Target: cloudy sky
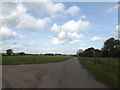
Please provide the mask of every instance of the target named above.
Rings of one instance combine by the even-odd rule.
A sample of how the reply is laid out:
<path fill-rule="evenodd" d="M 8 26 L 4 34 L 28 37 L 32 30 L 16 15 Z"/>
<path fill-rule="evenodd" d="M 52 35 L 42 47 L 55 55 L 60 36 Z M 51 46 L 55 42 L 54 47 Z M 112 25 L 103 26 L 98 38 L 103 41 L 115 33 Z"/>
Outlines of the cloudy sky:
<path fill-rule="evenodd" d="M 96 48 L 101 49 L 105 40 L 112 37 L 117 38 L 118 36 L 117 30 L 118 28 L 118 11 L 117 13 L 118 7 L 117 2 L 86 2 L 58 2 L 52 2 L 47 0 L 48 2 L 5 2 L 0 4 L 2 8 L 2 13 L 0 17 L 1 26 L 0 31 L 0 36 L 2 36 L 0 39 L 0 43 L 2 43 L 2 46 L 0 46 L 0 53 L 5 51 L 6 49 L 10 49 L 10 48 L 14 50 L 14 52 L 19 52 L 23 51 L 27 53 L 57 53 L 70 54 L 74 54 L 76 53 L 78 49 L 85 49 L 89 47 L 93 47 Z"/>

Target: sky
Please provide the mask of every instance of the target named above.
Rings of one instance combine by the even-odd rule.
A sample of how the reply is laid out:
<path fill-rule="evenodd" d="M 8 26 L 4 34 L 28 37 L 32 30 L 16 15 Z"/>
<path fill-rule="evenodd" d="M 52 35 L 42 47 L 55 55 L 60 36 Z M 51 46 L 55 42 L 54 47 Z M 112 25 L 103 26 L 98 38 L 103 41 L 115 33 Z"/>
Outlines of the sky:
<path fill-rule="evenodd" d="M 0 4 L 1 8 L 2 7 L 1 11 L 0 22 L 1 22 L 0 33 L 1 38 L 0 39 L 0 53 L 5 53 L 7 48 L 8 49 L 13 49 L 14 53 L 20 52 L 31 53 L 35 54 L 48 53 L 53 53 L 72 54 L 76 54 L 76 53 L 79 49 L 83 49 L 84 50 L 90 47 L 101 49 L 104 43 L 104 41 L 112 37 L 116 38 L 117 40 L 118 36 L 118 10 L 119 6 L 117 2 L 54 2 L 46 0 L 49 2 L 5 2 Z"/>

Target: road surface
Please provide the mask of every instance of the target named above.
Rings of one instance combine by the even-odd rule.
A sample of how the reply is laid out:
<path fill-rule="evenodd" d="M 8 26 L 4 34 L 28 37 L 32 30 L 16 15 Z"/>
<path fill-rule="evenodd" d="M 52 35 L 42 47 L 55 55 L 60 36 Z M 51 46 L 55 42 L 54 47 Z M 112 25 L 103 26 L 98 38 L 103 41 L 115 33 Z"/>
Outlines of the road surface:
<path fill-rule="evenodd" d="M 90 73 L 89 73 L 80 65 L 78 60 L 76 59 L 78 58 L 73 58 L 66 61 L 55 63 L 37 64 L 18 65 L 5 65 L 2 67 L 3 73 L 3 88 L 107 88 L 107 86 L 103 84 L 98 81 L 94 80 L 96 79 L 92 77 Z"/>

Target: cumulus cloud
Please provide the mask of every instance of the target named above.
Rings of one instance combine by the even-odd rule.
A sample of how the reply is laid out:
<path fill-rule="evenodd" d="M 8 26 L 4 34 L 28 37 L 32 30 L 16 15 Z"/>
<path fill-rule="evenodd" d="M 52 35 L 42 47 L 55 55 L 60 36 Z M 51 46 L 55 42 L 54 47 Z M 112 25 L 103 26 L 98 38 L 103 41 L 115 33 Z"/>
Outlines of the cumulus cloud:
<path fill-rule="evenodd" d="M 62 25 L 61 29 L 65 31 L 74 32 L 88 29 L 88 28 L 90 24 L 88 21 L 84 21 L 80 20 L 76 21 L 72 20 L 67 22 L 63 25 Z"/>
<path fill-rule="evenodd" d="M 54 25 L 50 28 L 54 30 L 52 31 L 58 31 L 58 30 L 62 31 L 73 32 L 78 32 L 79 31 L 88 29 L 88 28 L 90 24 L 90 22 L 86 21 L 79 20 L 77 21 L 72 20 L 67 22 L 61 26 L 56 25 L 58 24 L 52 24 Z"/>
<path fill-rule="evenodd" d="M 84 36 L 83 34 L 79 34 L 78 32 L 80 32 L 80 31 L 88 29 L 88 28 L 90 24 L 90 22 L 86 21 L 79 20 L 77 21 L 72 20 L 70 21 L 69 21 L 64 24 L 60 26 L 56 25 L 58 24 L 53 24 L 53 26 L 49 29 L 55 32 L 58 31 L 59 33 L 55 36 L 52 38 L 52 43 L 56 45 L 59 44 L 69 43 L 73 43 L 80 42 L 80 40 L 78 40 Z"/>
<path fill-rule="evenodd" d="M 71 15 L 73 15 L 77 14 L 80 9 L 78 6 L 74 5 L 75 6 L 72 6 L 66 10 L 65 9 L 65 13 L 67 13 Z"/>
<path fill-rule="evenodd" d="M 54 3 L 50 1 L 48 2 L 42 2 L 36 3 L 32 2 L 31 4 L 31 2 L 21 3 L 8 2 L 4 2 L 2 5 L 2 10 L 1 8 L 2 12 L 1 10 L 2 13 L 0 17 L 0 22 L 1 22 L 3 26 L 9 27 L 10 26 L 18 28 L 16 29 L 32 30 L 30 31 L 36 30 L 40 31 L 44 29 L 51 20 L 51 17 L 41 18 L 37 18 L 27 13 L 28 12 L 26 11 L 31 9 L 35 12 L 37 12 L 41 14 L 46 14 L 44 15 L 49 14 L 57 16 L 55 15 L 62 15 L 59 13 L 63 13 L 65 10 L 65 8 L 64 4 L 60 3 Z M 70 14 L 74 14 L 79 11 L 79 7 L 76 6 L 72 6 L 66 10 L 66 12 Z M 54 24 L 52 28 L 50 29 L 57 32 L 56 28 L 57 29 L 59 30 L 59 26 L 56 25 L 58 24 Z M 75 21 L 71 21 L 71 24 L 75 23 L 73 22 Z M 64 30 L 66 27 L 66 26 L 63 26 Z M 68 24 L 70 23 L 69 21 Z M 82 22 L 81 24 L 83 25 Z M 67 23 L 65 24 L 67 25 Z M 80 24 L 80 21 L 79 22 Z"/>
<path fill-rule="evenodd" d="M 28 9 L 32 10 L 38 14 L 39 15 L 50 15 L 55 18 L 56 17 L 59 15 L 61 16 L 61 14 L 59 13 L 66 14 L 73 15 L 77 14 L 80 9 L 79 7 L 75 5 L 70 7 L 67 9 L 65 9 L 65 5 L 62 3 L 57 3 L 53 2 L 50 0 L 46 0 L 43 2 L 38 2 L 40 3 L 36 2 L 34 2 L 30 3 L 32 2 L 23 3 L 24 6 Z"/>
<path fill-rule="evenodd" d="M 59 32 L 60 30 L 60 25 L 59 27 L 56 23 L 54 24 L 53 25 L 53 26 L 49 29 L 54 32 Z"/>
<path fill-rule="evenodd" d="M 2 3 L 2 9 L 0 9 L 1 10 L 3 11 L 0 11 L 1 12 L 3 13 L 1 14 L 0 15 L 0 20 L 3 26 L 13 26 L 18 25 L 16 24 L 20 22 L 19 21 L 20 17 L 22 17 L 26 11 L 26 10 L 23 6 L 23 5 L 15 3 L 9 2 L 6 2 Z"/>
<path fill-rule="evenodd" d="M 55 3 L 49 0 L 44 0 L 47 2 L 38 2 L 40 3 L 36 2 L 32 2 L 22 3 L 26 6 L 25 7 L 34 11 L 38 14 L 41 15 L 47 15 L 45 14 L 50 15 L 55 14 L 63 11 L 65 8 L 64 4 L 60 3 Z"/>
<path fill-rule="evenodd" d="M 1 27 L 0 30 L 0 37 L 1 35 L 0 41 L 2 41 L 10 39 L 23 38 L 25 36 L 19 35 L 19 34 L 15 32 L 10 30 L 9 28 L 5 27 Z"/>
<path fill-rule="evenodd" d="M 20 29 L 29 30 L 33 30 L 31 31 L 35 30 L 39 30 L 37 31 L 44 30 L 47 23 L 51 21 L 49 18 L 39 19 L 37 19 L 29 15 L 25 15 L 23 19 L 22 17 L 22 21 L 21 19 L 19 23 L 18 24 L 17 26 L 16 24 L 16 28 Z"/>
<path fill-rule="evenodd" d="M 77 42 L 79 42 L 79 39 L 83 37 L 83 36 L 84 35 L 73 32 L 69 32 L 61 31 L 59 34 L 52 38 L 52 43 L 56 45 L 61 44 L 68 43 L 72 43 L 70 44 Z"/>
<path fill-rule="evenodd" d="M 20 37 L 20 35 L 13 31 L 12 31 L 8 28 L 7 27 L 11 26 L 16 28 L 18 29 L 20 29 L 32 31 L 38 30 L 37 31 L 45 29 L 45 28 L 50 21 L 51 23 L 51 17 L 48 17 L 40 18 L 30 15 L 31 14 L 26 11 L 31 10 L 32 10 L 40 15 L 47 15 L 45 16 L 51 15 L 55 15 L 68 14 L 73 15 L 77 14 L 80 9 L 78 6 L 74 6 L 76 5 L 69 7 L 66 11 L 64 4 L 60 3 L 54 3 L 50 1 L 48 2 L 42 2 L 36 3 L 32 2 L 14 3 L 13 2 L 3 3 L 2 12 L 2 18 L 0 18 L 2 22 L 2 25 L 7 28 L 7 32 L 11 33 L 9 34 L 7 34 L 6 37 L 2 38 L 5 40 L 9 38 L 9 39 Z M 62 25 L 57 25 L 57 23 L 54 23 L 50 30 L 59 33 L 55 36 L 53 36 L 52 41 L 53 43 L 57 45 L 57 44 L 72 43 L 78 42 L 80 41 L 79 39 L 83 37 L 83 35 L 78 33 L 79 32 L 82 30 L 87 30 L 89 26 L 91 24 L 87 21 L 78 20 L 78 21 L 71 20 Z M 82 16 L 82 18 L 85 18 L 85 16 Z M 4 32 L 3 36 L 5 34 Z M 2 31 L 4 31 L 3 29 Z"/>
<path fill-rule="evenodd" d="M 117 10 L 120 9 L 120 5 L 119 4 L 117 5 L 112 7 L 108 9 L 107 13 L 111 13 L 119 11 Z"/>
<path fill-rule="evenodd" d="M 105 40 L 101 37 L 95 36 L 96 37 L 92 37 L 91 40 L 92 41 L 98 42 L 99 41 L 103 41 Z"/>
<path fill-rule="evenodd" d="M 8 3 L 4 2 L 6 3 L 3 3 L 2 8 L 2 12 L 0 20 L 3 26 L 7 26 L 5 27 L 12 26 L 18 28 L 16 29 L 31 30 L 43 30 L 50 21 L 51 21 L 50 18 L 46 17 L 46 18 L 39 19 L 41 18 L 36 18 L 33 16 L 27 13 L 27 9 L 20 3 L 7 2 Z"/>

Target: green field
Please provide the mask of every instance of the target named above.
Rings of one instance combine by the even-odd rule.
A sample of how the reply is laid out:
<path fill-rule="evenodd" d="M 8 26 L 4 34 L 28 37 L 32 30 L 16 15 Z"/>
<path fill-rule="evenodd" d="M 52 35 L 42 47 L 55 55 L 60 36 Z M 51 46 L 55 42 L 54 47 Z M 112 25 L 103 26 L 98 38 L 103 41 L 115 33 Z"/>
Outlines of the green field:
<path fill-rule="evenodd" d="M 90 71 L 97 77 L 101 80 L 105 82 L 109 85 L 114 88 L 117 88 L 118 86 L 118 59 L 116 58 L 100 58 L 90 57 L 92 58 L 88 57 L 79 57 L 78 59 L 83 66 L 85 68 L 89 71 Z"/>
<path fill-rule="evenodd" d="M 71 56 L 2 56 L 2 65 L 12 65 L 25 64 L 36 64 L 43 63 L 54 62 L 58 62 L 67 60 L 73 57 Z"/>

